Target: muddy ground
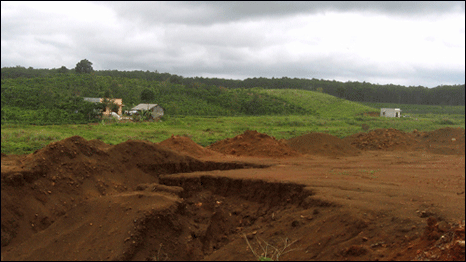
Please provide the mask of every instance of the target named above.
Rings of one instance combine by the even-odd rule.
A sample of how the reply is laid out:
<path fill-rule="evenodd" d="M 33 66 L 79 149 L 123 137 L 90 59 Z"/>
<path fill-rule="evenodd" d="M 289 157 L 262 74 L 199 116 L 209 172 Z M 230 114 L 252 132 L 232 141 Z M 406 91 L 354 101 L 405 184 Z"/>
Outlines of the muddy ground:
<path fill-rule="evenodd" d="M 445 128 L 436 131 L 407 133 L 393 129 L 380 129 L 340 139 L 327 134 L 315 133 L 280 141 L 270 136 L 253 131 L 203 147 L 186 137 L 174 136 L 158 144 L 132 140 L 116 145 L 108 145 L 98 140 L 86 140 L 77 136 L 53 143 L 29 155 L 1 155 L 1 260 L 258 260 L 255 255 L 290 260 L 464 260 L 465 178 L 464 129 Z"/>

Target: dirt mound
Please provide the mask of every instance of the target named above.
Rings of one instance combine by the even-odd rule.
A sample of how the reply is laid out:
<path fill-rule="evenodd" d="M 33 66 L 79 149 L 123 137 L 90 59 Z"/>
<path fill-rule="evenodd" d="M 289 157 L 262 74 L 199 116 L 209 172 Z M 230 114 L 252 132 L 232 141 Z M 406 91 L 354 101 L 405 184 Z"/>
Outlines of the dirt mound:
<path fill-rule="evenodd" d="M 453 142 L 464 143 L 465 135 L 465 129 L 461 128 L 457 128 L 445 127 L 447 128 L 438 129 L 433 131 L 420 133 L 418 132 L 412 132 L 414 133 L 418 133 L 422 137 L 424 141 L 427 141 L 433 143 L 437 142 L 438 143 L 448 143 L 446 144 Z"/>
<path fill-rule="evenodd" d="M 276 157 L 296 156 L 300 154 L 285 144 L 280 142 L 273 137 L 267 135 L 256 131 L 247 130 L 243 134 L 216 142 L 208 147 L 210 149 L 218 152 L 240 156 Z"/>
<path fill-rule="evenodd" d="M 202 157 L 211 156 L 218 153 L 217 152 L 207 149 L 199 145 L 193 141 L 189 138 L 184 136 L 173 136 L 163 141 L 158 144 L 180 153 L 195 157 Z"/>
<path fill-rule="evenodd" d="M 173 151 L 159 145 L 150 142 L 144 141 L 129 140 L 114 146 L 108 145 L 98 140 L 88 141 L 78 135 L 59 141 L 52 143 L 28 156 L 24 162 L 25 178 L 26 181 L 32 181 L 40 176 L 55 177 L 61 178 L 66 177 L 73 179 L 92 176 L 119 172 L 129 169 L 138 169 L 153 175 L 195 171 L 196 170 L 203 170 L 204 163 L 199 160 L 184 155 L 180 155 Z"/>
<path fill-rule="evenodd" d="M 79 202 L 91 197 L 98 197 L 121 193 L 135 188 L 141 183 L 157 183 L 158 175 L 199 171 L 222 170 L 252 167 L 266 167 L 261 165 L 237 162 L 222 162 L 202 161 L 186 155 L 180 155 L 169 149 L 151 142 L 131 140 L 112 146 L 97 140 L 88 141 L 80 136 L 75 136 L 52 143 L 30 155 L 24 156 L 2 156 L 1 180 L 2 186 L 1 210 L 2 214 L 2 246 L 11 243 L 17 235 L 22 236 L 16 241 L 22 241 L 39 230 L 44 230 L 71 208 L 75 207 Z"/>
<path fill-rule="evenodd" d="M 411 133 L 406 133 L 402 131 L 391 128 L 387 129 L 379 129 L 371 131 L 367 133 L 360 133 L 349 136 L 343 139 L 343 140 L 360 149 L 365 150 L 404 150 L 413 151 L 422 150 L 437 154 L 450 155 L 465 155 L 465 132 L 463 128 L 452 128 L 448 127 L 428 132 L 419 132 L 415 130 Z"/>
<path fill-rule="evenodd" d="M 413 135 L 420 140 L 420 144 L 424 147 L 429 151 L 433 153 L 442 154 L 465 154 L 465 130 L 462 128 L 455 128 L 448 127 L 428 132 L 421 132 L 413 131 Z"/>
<path fill-rule="evenodd" d="M 32 154 L 28 155 L 25 160 L 24 167 L 33 171 L 33 173 L 41 175 L 45 174 L 53 170 L 59 171 L 60 167 L 64 166 L 72 162 L 75 163 L 82 163 L 85 159 L 94 158 L 99 158 L 109 155 L 102 149 L 105 148 L 102 144 L 106 144 L 100 141 L 96 140 L 89 142 L 85 139 L 79 136 L 73 136 L 63 140 L 51 143 L 41 149 L 36 151 Z"/>
<path fill-rule="evenodd" d="M 307 154 L 311 154 L 329 156 L 354 156 L 360 154 L 360 150 L 353 146 L 348 142 L 331 135 L 322 133 L 311 133 L 300 136 L 292 138 L 287 140 L 287 144 L 292 148 L 301 153 Z"/>
<path fill-rule="evenodd" d="M 201 161 L 191 157 L 190 156 L 180 155 L 175 152 L 160 145 L 147 141 L 129 140 L 114 146 L 108 150 L 114 163 L 122 163 L 128 168 L 134 168 L 136 167 L 147 173 L 156 174 L 166 174 L 184 172 L 189 172 L 199 170 L 203 170 L 204 163 Z"/>
<path fill-rule="evenodd" d="M 417 142 L 414 136 L 410 133 L 406 133 L 402 131 L 391 128 L 387 129 L 379 129 L 373 130 L 367 133 L 358 133 L 347 137 L 342 140 L 348 142 L 352 145 L 362 150 L 411 150 L 417 147 Z"/>
<path fill-rule="evenodd" d="M 94 146 L 92 147 L 98 148 L 103 150 L 107 149 L 111 147 L 111 145 L 109 145 L 100 140 L 96 139 L 92 139 L 94 140 L 89 140 L 87 141 L 89 145 Z"/>
<path fill-rule="evenodd" d="M 26 157 L 23 166 L 23 170 L 27 175 L 26 180 L 30 181 L 40 176 L 60 176 L 67 173 L 76 177 L 88 176 L 92 174 L 114 173 L 129 169 L 138 169 L 153 175 L 198 171 L 202 170 L 225 169 L 221 167 L 217 167 L 216 163 L 206 162 L 197 159 L 187 155 L 181 155 L 161 145 L 146 141 L 131 140 L 112 146 L 97 140 L 88 141 L 79 136 L 74 136 L 60 141 L 54 142 Z M 191 149 L 195 143 L 191 141 L 191 143 L 187 142 Z M 199 152 L 208 153 L 208 149 Z M 203 149 L 199 145 L 198 149 Z"/>

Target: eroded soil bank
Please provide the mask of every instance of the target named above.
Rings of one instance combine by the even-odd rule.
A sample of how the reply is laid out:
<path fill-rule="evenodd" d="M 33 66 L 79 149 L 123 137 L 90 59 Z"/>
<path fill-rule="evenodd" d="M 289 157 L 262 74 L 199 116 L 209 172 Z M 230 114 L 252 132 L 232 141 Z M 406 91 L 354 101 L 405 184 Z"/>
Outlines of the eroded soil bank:
<path fill-rule="evenodd" d="M 142 141 L 130 141 L 113 146 L 94 140 L 88 141 L 77 136 L 53 143 L 29 156 L 2 155 L 1 190 L 1 226 L 2 260 L 257 260 L 251 249 L 258 255 L 265 255 L 259 243 L 264 247 L 268 244 L 268 257 L 279 255 L 282 260 L 464 260 L 464 228 L 465 197 L 464 129 L 447 129 L 428 132 L 405 133 L 395 130 L 377 130 L 340 140 L 325 134 L 310 134 L 288 141 L 278 141 L 272 137 L 252 131 L 217 144 L 209 149 L 201 147 L 186 137 L 175 137 L 158 144 Z"/>

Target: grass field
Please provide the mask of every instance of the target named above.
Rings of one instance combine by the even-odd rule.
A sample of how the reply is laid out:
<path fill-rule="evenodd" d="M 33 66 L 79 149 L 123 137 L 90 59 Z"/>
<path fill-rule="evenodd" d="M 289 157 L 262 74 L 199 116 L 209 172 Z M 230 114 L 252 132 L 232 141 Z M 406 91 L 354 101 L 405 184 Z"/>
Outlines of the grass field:
<path fill-rule="evenodd" d="M 111 122 L 107 123 L 76 125 L 49 125 L 45 126 L 33 125 L 1 124 L 1 152 L 8 154 L 20 154 L 31 153 L 54 141 L 61 140 L 74 135 L 78 135 L 88 140 L 97 139 L 109 144 L 117 144 L 131 139 L 138 140 L 147 140 L 153 142 L 160 142 L 168 138 L 172 135 L 183 135 L 187 136 L 200 145 L 206 146 L 222 139 L 233 137 L 247 130 L 253 130 L 273 136 L 278 139 L 286 139 L 312 132 L 321 132 L 330 134 L 341 138 L 359 132 L 364 132 L 361 124 L 367 124 L 371 130 L 381 128 L 393 128 L 407 132 L 411 132 L 415 129 L 422 131 L 429 131 L 445 127 L 460 127 L 465 128 L 465 121 L 464 114 L 458 114 L 438 112 L 435 113 L 419 114 L 413 113 L 407 118 L 389 118 L 362 116 L 349 117 L 344 114 L 340 117 L 292 116 L 252 116 L 230 117 L 200 117 L 196 116 L 174 117 L 166 116 L 161 122 L 117 123 Z M 449 109 L 458 112 L 457 107 Z M 418 106 L 418 110 L 428 106 Z M 448 112 L 449 108 L 445 107 Z"/>
<path fill-rule="evenodd" d="M 382 108 L 399 108 L 402 110 L 402 114 L 420 114 L 427 115 L 425 114 L 446 115 L 462 115 L 464 118 L 465 112 L 465 106 L 456 106 L 434 105 L 421 105 L 405 104 L 383 103 L 379 103 L 361 102 L 361 104 L 377 109 Z"/>
<path fill-rule="evenodd" d="M 323 93 L 304 90 L 290 89 L 260 89 L 258 92 L 282 99 L 288 103 L 296 105 L 306 109 L 310 112 L 315 112 L 315 115 L 321 118 L 331 119 L 334 118 L 350 118 L 365 112 L 378 112 L 380 109 L 343 99 Z"/>

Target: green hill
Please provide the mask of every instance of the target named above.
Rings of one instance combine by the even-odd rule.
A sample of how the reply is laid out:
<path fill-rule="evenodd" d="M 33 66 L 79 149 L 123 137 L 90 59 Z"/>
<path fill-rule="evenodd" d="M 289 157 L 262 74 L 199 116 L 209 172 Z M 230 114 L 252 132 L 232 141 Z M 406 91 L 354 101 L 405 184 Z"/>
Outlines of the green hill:
<path fill-rule="evenodd" d="M 272 115 L 306 115 L 324 118 L 340 118 L 353 117 L 359 113 L 377 111 L 376 109 L 353 102 L 322 93 L 312 91 L 289 89 L 237 88 L 233 89 L 202 84 L 185 85 L 153 80 L 83 74 L 61 74 L 51 76 L 27 78 L 2 79 L 1 86 L 1 114 L 2 124 L 7 122 L 42 124 L 80 123 L 99 121 L 94 117 L 90 117 L 93 108 L 89 103 L 82 101 L 82 97 L 107 97 L 122 98 L 127 110 L 142 102 L 160 104 L 165 110 L 165 114 L 169 116 L 249 116 Z M 140 94 L 144 91 L 154 94 L 150 101 L 143 101 Z"/>
<path fill-rule="evenodd" d="M 309 111 L 315 112 L 316 116 L 323 118 L 341 118 L 352 117 L 365 112 L 378 112 L 378 109 L 360 104 L 359 103 L 350 101 L 326 94 L 318 92 L 293 89 L 264 89 L 259 91 L 259 93 L 268 95 L 279 98 L 291 104 Z"/>

